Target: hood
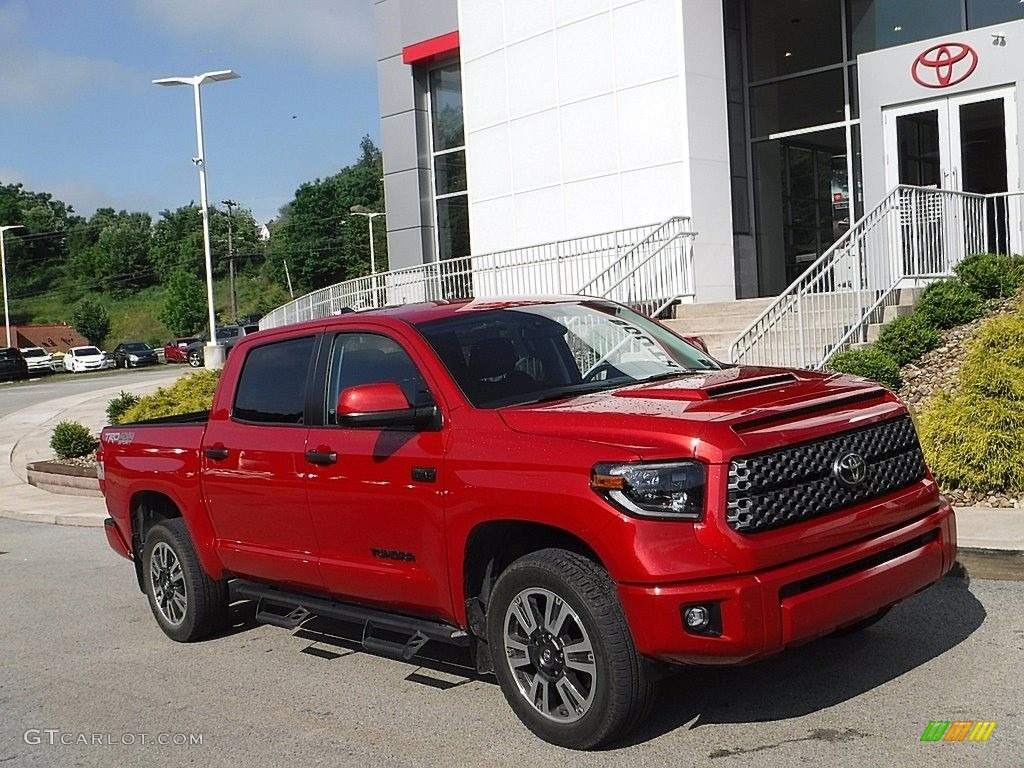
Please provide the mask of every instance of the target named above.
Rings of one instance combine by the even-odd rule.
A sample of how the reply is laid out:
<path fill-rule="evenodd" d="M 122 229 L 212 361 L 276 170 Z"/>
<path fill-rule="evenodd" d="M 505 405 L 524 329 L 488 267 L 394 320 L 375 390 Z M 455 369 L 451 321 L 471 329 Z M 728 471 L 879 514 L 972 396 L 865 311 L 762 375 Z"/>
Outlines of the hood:
<path fill-rule="evenodd" d="M 515 431 L 620 446 L 633 450 L 640 458 L 691 457 L 714 463 L 725 461 L 734 456 L 807 440 L 890 417 L 905 409 L 895 396 L 880 386 L 852 376 L 788 369 L 744 366 L 701 372 L 669 380 L 629 386 L 577 396 L 549 403 L 508 407 L 498 410 L 508 427 Z"/>

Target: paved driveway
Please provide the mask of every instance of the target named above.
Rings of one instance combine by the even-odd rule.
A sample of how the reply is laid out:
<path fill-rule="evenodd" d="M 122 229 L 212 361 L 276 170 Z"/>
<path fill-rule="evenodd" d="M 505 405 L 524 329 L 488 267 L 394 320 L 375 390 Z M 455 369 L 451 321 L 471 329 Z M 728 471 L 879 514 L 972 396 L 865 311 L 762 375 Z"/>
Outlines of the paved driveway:
<path fill-rule="evenodd" d="M 973 581 L 951 578 L 898 606 L 885 620 L 858 637 L 820 641 L 746 669 L 685 671 L 665 685 L 651 718 L 628 743 L 600 753 L 576 754 L 538 742 L 512 715 L 495 685 L 468 672 L 464 655 L 436 648 L 431 660 L 404 664 L 359 651 L 358 627 L 315 621 L 294 632 L 251 624 L 251 607 L 239 605 L 235 630 L 211 641 L 188 645 L 173 644 L 159 632 L 135 583 L 132 566 L 109 551 L 100 530 L 0 521 L 0 607 L 3 659 L 0 669 L 0 765 L 33 766 L 278 765 L 547 767 L 552 766 L 930 766 L 1020 766 L 1024 731 L 1024 696 L 1020 673 L 1024 666 L 1024 585 L 1018 582 Z M 921 733 L 931 720 L 994 720 L 998 723 L 988 743 L 921 743 Z M 162 733 L 185 744 L 154 744 Z"/>

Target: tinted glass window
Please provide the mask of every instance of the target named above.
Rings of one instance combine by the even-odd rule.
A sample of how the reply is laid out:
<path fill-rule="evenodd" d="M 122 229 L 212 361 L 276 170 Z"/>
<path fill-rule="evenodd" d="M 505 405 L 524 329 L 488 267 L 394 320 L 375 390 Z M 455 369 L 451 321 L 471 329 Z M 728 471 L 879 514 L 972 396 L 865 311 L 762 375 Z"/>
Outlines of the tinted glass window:
<path fill-rule="evenodd" d="M 467 397 L 477 407 L 492 407 L 573 396 L 587 392 L 682 375 L 689 371 L 717 369 L 718 364 L 653 321 L 617 305 L 598 302 L 535 305 L 473 312 L 422 324 L 419 329 Z"/>
<path fill-rule="evenodd" d="M 0 360 L 15 359 L 17 356 L 13 348 L 0 348 Z"/>
<path fill-rule="evenodd" d="M 367 384 L 389 382 L 398 383 L 410 404 L 419 406 L 431 403 L 432 397 L 415 363 L 398 343 L 387 337 L 375 334 L 344 333 L 336 336 L 332 348 L 328 385 L 327 412 L 326 424 L 337 424 L 336 409 L 339 394 L 347 388 Z"/>
<path fill-rule="evenodd" d="M 762 80 L 838 63 L 843 60 L 843 45 L 841 27 L 842 15 L 839 0 L 777 0 L 770 2 L 755 0 L 749 4 L 749 25 L 753 33 L 750 37 L 750 64 L 752 80 Z"/>
<path fill-rule="evenodd" d="M 1017 0 L 967 0 L 967 20 L 969 29 L 1018 20 L 1024 17 L 1024 6 Z"/>
<path fill-rule="evenodd" d="M 37 348 L 31 348 L 24 351 L 23 354 L 24 357 L 42 357 L 46 355 L 45 349 Z"/>
<path fill-rule="evenodd" d="M 939 36 L 960 30 L 962 26 L 962 0 L 850 0 L 850 23 L 852 50 L 853 55 Z"/>
<path fill-rule="evenodd" d="M 844 119 L 844 101 L 843 70 L 829 71 L 751 88 L 752 112 L 752 132 L 754 136 L 766 136 L 779 132 L 833 123 Z"/>
<path fill-rule="evenodd" d="M 95 347 L 82 347 L 73 352 L 73 356 L 90 356 L 99 355 L 102 353 Z"/>
<path fill-rule="evenodd" d="M 233 416 L 241 420 L 258 422 L 288 424 L 302 424 L 309 365 L 315 342 L 315 337 L 303 337 L 257 347 L 248 352 L 240 377 L 234 404 Z"/>

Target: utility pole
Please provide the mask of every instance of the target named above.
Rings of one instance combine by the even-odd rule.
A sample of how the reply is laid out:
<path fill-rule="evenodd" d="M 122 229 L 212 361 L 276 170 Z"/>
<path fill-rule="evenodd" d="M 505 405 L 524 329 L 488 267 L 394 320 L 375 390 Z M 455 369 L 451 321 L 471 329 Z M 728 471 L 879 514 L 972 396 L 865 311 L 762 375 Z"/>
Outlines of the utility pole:
<path fill-rule="evenodd" d="M 291 298 L 294 299 L 294 292 L 292 287 L 292 283 L 290 278 L 290 274 L 288 268 L 287 260 L 283 260 L 284 266 L 289 293 Z"/>
<path fill-rule="evenodd" d="M 234 201 L 229 199 L 221 202 L 228 208 L 228 249 L 232 318 L 233 322 L 238 322 L 238 316 L 236 291 L 235 282 L 235 269 L 232 234 L 233 234 L 233 207 L 239 205 Z"/>

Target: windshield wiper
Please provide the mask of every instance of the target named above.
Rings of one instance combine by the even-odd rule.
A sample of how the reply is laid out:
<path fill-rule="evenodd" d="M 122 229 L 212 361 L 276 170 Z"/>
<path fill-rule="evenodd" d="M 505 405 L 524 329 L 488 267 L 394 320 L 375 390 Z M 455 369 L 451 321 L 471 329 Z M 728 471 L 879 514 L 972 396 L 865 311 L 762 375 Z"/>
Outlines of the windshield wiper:
<path fill-rule="evenodd" d="M 551 390 L 532 399 L 512 403 L 509 405 L 528 405 L 570 398 L 609 389 L 615 389 L 625 385 L 621 382 L 616 380 L 599 382 L 561 387 L 555 390 Z"/>

